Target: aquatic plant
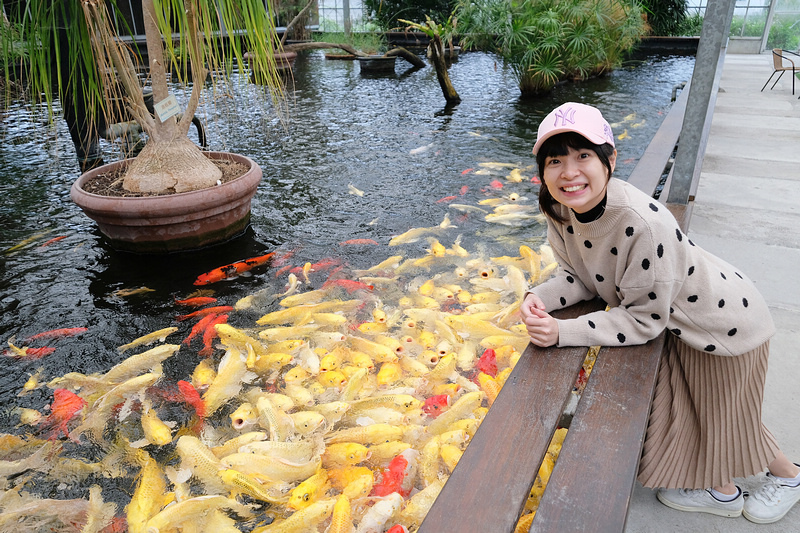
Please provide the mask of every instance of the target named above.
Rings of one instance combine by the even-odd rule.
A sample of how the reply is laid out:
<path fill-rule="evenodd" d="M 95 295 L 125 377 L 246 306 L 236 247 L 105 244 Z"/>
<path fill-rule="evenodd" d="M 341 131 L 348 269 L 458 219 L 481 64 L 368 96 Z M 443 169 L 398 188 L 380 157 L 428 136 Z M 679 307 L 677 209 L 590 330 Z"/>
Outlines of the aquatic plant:
<path fill-rule="evenodd" d="M 583 79 L 605 73 L 620 64 L 623 54 L 634 46 L 646 32 L 647 27 L 638 5 L 620 0 L 573 0 L 565 1 L 545 0 L 536 2 L 509 0 L 460 0 L 455 12 L 458 23 L 458 33 L 462 46 L 494 51 L 508 64 L 516 76 L 523 96 L 536 95 L 547 92 L 562 80 Z"/>

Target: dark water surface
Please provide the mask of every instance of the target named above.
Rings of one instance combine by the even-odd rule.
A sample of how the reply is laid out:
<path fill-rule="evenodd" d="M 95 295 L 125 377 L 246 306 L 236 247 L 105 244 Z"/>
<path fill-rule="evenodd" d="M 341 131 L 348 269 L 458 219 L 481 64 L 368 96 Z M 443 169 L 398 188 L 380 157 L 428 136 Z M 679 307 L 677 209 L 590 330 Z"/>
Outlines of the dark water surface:
<path fill-rule="evenodd" d="M 4 112 L 0 152 L 0 350 L 12 336 L 18 340 L 45 330 L 70 327 L 89 327 L 83 335 L 30 345 L 56 347 L 55 354 L 33 361 L 5 358 L 0 381 L 0 432 L 21 432 L 13 406 L 40 408 L 50 402 L 52 391 L 44 387 L 17 398 L 28 376 L 40 369 L 45 380 L 70 372 L 103 372 L 124 358 L 115 347 L 152 331 L 176 324 L 183 339 L 192 325 L 175 321 L 175 316 L 187 311 L 173 302 L 197 289 L 191 284 L 199 274 L 224 264 L 278 250 L 295 253 L 288 262 L 298 266 L 332 257 L 353 268 L 367 268 L 394 254 L 422 256 L 428 244 L 425 240 L 402 247 L 387 247 L 390 238 L 415 227 L 438 225 L 447 213 L 456 226 L 439 239 L 449 247 L 460 234 L 467 250 L 485 250 L 488 255 L 516 255 L 520 243 L 536 248 L 544 237 L 544 226 L 536 223 L 521 227 L 487 223 L 482 216 L 453 209 L 443 198 L 456 195 L 454 202 L 476 206 L 483 199 L 516 193 L 535 205 L 534 161 L 531 152 L 540 119 L 559 103 L 572 100 L 599 106 L 620 137 L 617 177 L 627 178 L 669 109 L 673 87 L 691 78 L 694 57 L 656 56 L 633 62 L 601 79 L 559 86 L 548 97 L 522 102 L 510 72 L 489 53 L 463 53 L 449 73 L 463 103 L 448 110 L 431 67 L 416 70 L 399 58 L 394 75 L 365 75 L 356 62 L 327 60 L 319 52 L 299 56 L 294 71 L 295 91 L 290 96 L 290 116 L 285 130 L 245 92 L 231 96 L 207 92 L 207 105 L 213 100 L 235 116 L 203 108 L 198 116 L 207 121 L 208 148 L 246 154 L 260 165 L 265 175 L 252 204 L 252 226 L 242 238 L 206 250 L 148 258 L 109 249 L 93 223 L 70 201 L 69 188 L 80 172 L 62 120 L 49 129 L 23 105 Z M 251 276 L 213 285 L 221 304 L 233 305 L 238 299 L 263 288 L 284 292 L 286 276 L 275 277 L 276 268 L 259 268 Z M 175 356 L 164 370 L 182 380 L 198 360 L 184 364 Z M 343 246 L 338 243 L 352 238 L 373 239 L 380 245 Z M 517 183 L 506 179 L 510 168 L 517 168 L 526 179 Z M 115 295 L 115 290 L 143 288 L 152 290 L 129 296 Z M 495 171 L 479 165 L 483 162 L 507 163 L 511 166 Z M 106 162 L 120 156 L 111 145 L 105 144 Z M 42 247 L 50 238 L 66 237 Z"/>

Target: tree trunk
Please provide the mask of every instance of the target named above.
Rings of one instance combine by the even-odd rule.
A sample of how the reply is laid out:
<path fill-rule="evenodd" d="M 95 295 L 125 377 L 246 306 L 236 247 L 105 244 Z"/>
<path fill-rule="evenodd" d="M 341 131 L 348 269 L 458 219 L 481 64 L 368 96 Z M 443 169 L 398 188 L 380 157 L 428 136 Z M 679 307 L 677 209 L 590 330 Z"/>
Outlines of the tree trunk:
<path fill-rule="evenodd" d="M 147 130 L 149 138 L 145 147 L 129 166 L 123 181 L 123 188 L 131 192 L 165 193 L 170 192 L 185 192 L 214 186 L 222 176 L 221 172 L 186 135 L 189 123 L 196 108 L 200 84 L 195 84 L 185 117 L 179 126 L 176 115 L 162 121 L 156 115 L 151 129 Z M 155 22 L 155 9 L 153 0 L 143 0 L 146 39 L 154 101 L 158 103 L 169 96 L 162 39 Z M 196 33 L 190 41 L 192 60 L 200 64 L 193 64 L 193 74 L 205 72 L 200 44 L 198 39 L 193 6 L 191 2 L 187 12 L 191 26 L 188 31 Z"/>
<path fill-rule="evenodd" d="M 461 99 L 450 81 L 444 56 L 444 49 L 442 41 L 438 34 L 432 37 L 430 42 L 431 50 L 431 59 L 434 65 L 436 72 L 438 81 L 442 90 L 444 96 L 448 104 L 457 104 L 461 102 Z"/>
<path fill-rule="evenodd" d="M 215 186 L 222 175 L 221 170 L 203 154 L 201 150 L 186 136 L 179 135 L 170 141 L 148 142 L 137 157 L 131 161 L 123 181 L 123 188 L 132 192 L 141 192 L 160 193 L 173 192 L 180 193 Z"/>

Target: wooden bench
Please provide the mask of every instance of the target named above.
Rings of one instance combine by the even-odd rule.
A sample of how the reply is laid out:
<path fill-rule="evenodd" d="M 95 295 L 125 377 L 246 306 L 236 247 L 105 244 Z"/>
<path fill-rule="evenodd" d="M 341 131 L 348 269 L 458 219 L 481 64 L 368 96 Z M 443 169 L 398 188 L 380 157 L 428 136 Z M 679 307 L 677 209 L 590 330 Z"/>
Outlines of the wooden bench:
<path fill-rule="evenodd" d="M 545 350 L 529 344 L 419 529 L 419 533 L 442 533 L 448 531 L 484 533 L 509 533 L 514 531 L 551 440 L 573 395 L 573 388 L 589 347 L 549 348 Z M 531 526 L 530 532 L 554 532 L 573 531 L 607 533 L 623 532 L 633 491 L 664 339 L 664 333 L 642 346 L 601 348 L 571 420 L 565 440 Z M 678 142 L 689 92 L 686 85 L 628 180 L 642 190 L 652 194 L 667 175 L 660 201 L 665 202 L 671 177 L 671 159 Z M 666 204 L 685 232 L 688 226 L 699 169 L 699 163 L 693 177 L 692 194 L 687 205 Z M 573 318 L 605 307 L 597 300 L 581 303 L 553 314 L 560 318 Z M 710 118 L 702 135 L 704 146 L 710 123 Z M 713 114 L 713 96 L 708 112 Z"/>

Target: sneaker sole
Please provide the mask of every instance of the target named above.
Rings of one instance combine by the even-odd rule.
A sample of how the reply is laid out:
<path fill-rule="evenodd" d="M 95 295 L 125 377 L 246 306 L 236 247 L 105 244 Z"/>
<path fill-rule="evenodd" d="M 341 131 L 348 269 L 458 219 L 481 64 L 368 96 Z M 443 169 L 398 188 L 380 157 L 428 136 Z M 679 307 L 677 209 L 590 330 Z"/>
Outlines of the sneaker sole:
<path fill-rule="evenodd" d="M 661 493 L 658 491 L 657 496 L 658 500 L 664 505 L 673 509 L 688 512 L 701 512 L 723 517 L 736 518 L 743 514 L 743 510 L 739 509 L 735 511 L 708 507 L 691 507 L 683 506 L 662 498 Z"/>

